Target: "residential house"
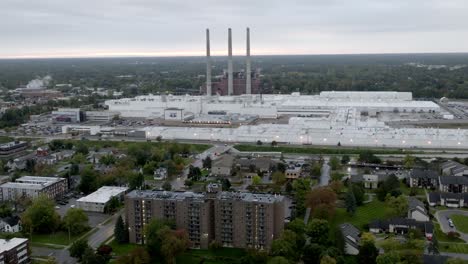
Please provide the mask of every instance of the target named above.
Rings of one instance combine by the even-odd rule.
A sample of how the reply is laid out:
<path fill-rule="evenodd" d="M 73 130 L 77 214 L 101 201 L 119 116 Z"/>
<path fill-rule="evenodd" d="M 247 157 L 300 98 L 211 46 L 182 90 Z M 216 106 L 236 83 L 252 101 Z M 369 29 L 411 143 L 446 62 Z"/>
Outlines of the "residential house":
<path fill-rule="evenodd" d="M 378 187 L 379 180 L 379 176 L 374 174 L 366 174 L 362 175 L 362 176 L 364 188 L 369 189 L 377 189 Z"/>
<path fill-rule="evenodd" d="M 212 161 L 211 172 L 213 175 L 220 176 L 231 176 L 232 170 L 234 165 L 235 157 L 231 155 L 223 155 L 220 157 Z"/>
<path fill-rule="evenodd" d="M 468 192 L 468 177 L 462 176 L 442 176 L 440 177 L 439 178 L 439 190 L 442 192 L 460 193 L 464 193 Z"/>
<path fill-rule="evenodd" d="M 439 179 L 439 174 L 436 172 L 432 170 L 413 169 L 410 173 L 408 181 L 409 181 L 409 186 L 413 188 L 414 187 L 420 188 L 433 189 L 437 188 Z"/>
<path fill-rule="evenodd" d="M 468 193 L 450 193 L 432 192 L 427 195 L 428 203 L 431 206 L 446 206 L 452 208 L 457 208 L 468 207 Z"/>
<path fill-rule="evenodd" d="M 431 240 L 434 232 L 434 227 L 432 221 L 418 221 L 414 219 L 404 218 L 393 218 L 386 220 L 378 220 L 372 221 L 369 225 L 369 231 L 373 233 L 380 233 L 384 232 L 387 233 L 402 234 L 406 234 L 412 229 L 419 229 L 425 236 L 429 240 Z"/>
<path fill-rule="evenodd" d="M 21 220 L 19 216 L 8 216 L 10 217 L 1 218 L 0 221 L 0 232 L 11 233 L 16 233 L 21 231 L 22 229 L 21 224 Z"/>
<path fill-rule="evenodd" d="M 264 172 L 270 172 L 272 169 L 277 163 L 277 162 L 268 157 L 259 157 L 255 158 L 241 158 L 236 161 L 236 166 L 240 167 L 241 170 L 246 171 L 250 171 L 252 167 L 253 168 L 257 171 Z"/>
<path fill-rule="evenodd" d="M 154 171 L 154 178 L 155 180 L 159 180 L 166 179 L 168 176 L 168 172 L 166 168 L 162 167 L 159 168 L 155 170 Z"/>
<path fill-rule="evenodd" d="M 285 171 L 285 175 L 287 179 L 297 179 L 301 177 L 302 169 L 302 167 L 298 164 L 292 164 L 287 167 Z"/>
<path fill-rule="evenodd" d="M 73 156 L 76 152 L 73 150 L 61 150 L 61 151 L 51 154 L 51 155 L 55 156 L 58 161 L 60 161 L 66 159 L 72 158 Z"/>
<path fill-rule="evenodd" d="M 417 221 L 429 221 L 430 219 L 426 209 L 424 203 L 416 198 L 412 197 L 409 197 L 408 204 L 408 213 L 407 217 L 411 219 L 413 219 Z"/>
<path fill-rule="evenodd" d="M 351 255 L 358 255 L 359 253 L 360 236 L 360 232 L 356 227 L 349 223 L 345 223 L 340 225 L 340 229 L 342 233 L 344 240 L 345 244 L 344 249 L 346 254 Z"/>
<path fill-rule="evenodd" d="M 468 166 L 459 163 L 451 160 L 450 160 L 441 164 L 441 171 L 443 175 L 448 176 L 468 176 Z"/>

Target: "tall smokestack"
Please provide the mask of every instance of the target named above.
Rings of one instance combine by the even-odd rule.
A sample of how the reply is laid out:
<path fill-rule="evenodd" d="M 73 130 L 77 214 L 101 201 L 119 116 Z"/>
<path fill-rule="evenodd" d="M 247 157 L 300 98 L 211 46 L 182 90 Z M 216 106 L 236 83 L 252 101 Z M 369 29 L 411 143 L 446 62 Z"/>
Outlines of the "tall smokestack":
<path fill-rule="evenodd" d="M 206 29 L 206 94 L 211 97 L 212 93 L 211 74 L 211 65 L 210 46 L 210 40 L 209 29 Z"/>
<path fill-rule="evenodd" d="M 251 68 L 250 49 L 250 30 L 247 26 L 246 33 L 246 72 L 245 70 L 246 78 L 246 94 L 250 94 L 252 93 L 251 88 Z"/>
<path fill-rule="evenodd" d="M 233 70 L 232 51 L 232 35 L 231 28 L 229 28 L 228 31 L 228 95 L 232 95 L 233 93 Z"/>

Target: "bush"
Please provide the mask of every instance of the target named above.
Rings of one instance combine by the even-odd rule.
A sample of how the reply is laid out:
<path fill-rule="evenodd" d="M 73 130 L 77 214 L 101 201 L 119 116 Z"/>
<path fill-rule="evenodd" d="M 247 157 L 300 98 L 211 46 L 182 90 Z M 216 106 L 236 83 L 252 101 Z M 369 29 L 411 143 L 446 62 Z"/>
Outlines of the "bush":
<path fill-rule="evenodd" d="M 450 239 L 456 239 L 460 238 L 460 234 L 458 232 L 454 231 L 451 231 L 447 233 L 447 237 Z"/>

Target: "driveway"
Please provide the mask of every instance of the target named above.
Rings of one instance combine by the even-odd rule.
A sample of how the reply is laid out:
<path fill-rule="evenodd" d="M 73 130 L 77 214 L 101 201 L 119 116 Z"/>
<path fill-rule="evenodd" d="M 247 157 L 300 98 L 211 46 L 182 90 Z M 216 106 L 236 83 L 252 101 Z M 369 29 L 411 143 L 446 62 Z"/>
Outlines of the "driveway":
<path fill-rule="evenodd" d="M 460 235 L 460 239 L 461 238 L 467 242 L 468 242 L 468 235 L 467 233 L 463 233 L 457 230 L 456 227 L 452 228 L 450 227 L 448 223 L 447 218 L 450 218 L 452 215 L 457 214 L 461 215 L 468 216 L 468 211 L 461 210 L 455 209 L 448 209 L 446 210 L 440 210 L 435 213 L 435 217 L 440 224 L 441 230 L 445 233 L 447 233 L 451 231 L 456 231 L 461 234 Z"/>
<path fill-rule="evenodd" d="M 326 159 L 323 163 L 321 171 L 321 175 L 319 185 L 322 186 L 327 186 L 329 183 L 331 178 L 330 175 L 330 167 L 327 160 Z"/>

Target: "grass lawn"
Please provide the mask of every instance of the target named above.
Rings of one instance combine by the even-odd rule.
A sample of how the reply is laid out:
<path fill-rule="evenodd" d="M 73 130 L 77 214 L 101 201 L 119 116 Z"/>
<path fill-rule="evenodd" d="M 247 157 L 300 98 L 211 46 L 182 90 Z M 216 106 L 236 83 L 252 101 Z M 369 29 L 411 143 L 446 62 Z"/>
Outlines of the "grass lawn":
<path fill-rule="evenodd" d="M 358 207 L 354 216 L 351 216 L 347 213 L 345 208 L 337 208 L 335 218 L 334 216 L 333 224 L 336 225 L 346 222 L 348 222 L 354 225 L 359 229 L 363 230 L 365 225 L 370 223 L 372 220 L 383 219 L 387 216 L 389 212 L 384 203 L 376 199 L 371 202 Z"/>
<path fill-rule="evenodd" d="M 444 252 L 450 252 L 455 253 L 468 254 L 468 244 L 466 243 L 455 243 L 451 242 L 449 243 L 445 242 L 441 242 L 440 244 L 439 242 L 439 251 Z"/>
<path fill-rule="evenodd" d="M 129 253 L 134 249 L 143 246 L 136 244 L 119 244 L 114 240 L 108 245 L 112 247 L 112 252 L 116 254 L 114 255 L 121 256 L 125 255 Z"/>
<path fill-rule="evenodd" d="M 208 169 L 205 168 L 201 170 L 201 174 L 203 177 L 207 176 L 210 172 Z"/>
<path fill-rule="evenodd" d="M 68 233 L 66 232 L 61 231 L 51 234 L 33 234 L 32 239 L 32 243 L 37 244 L 50 244 L 63 245 L 65 246 L 70 244 L 82 236 L 84 234 L 75 235 L 74 237 L 72 234 L 70 241 L 68 235 Z"/>
<path fill-rule="evenodd" d="M 459 238 L 451 239 L 443 232 L 442 231 L 440 227 L 439 223 L 435 222 L 434 223 L 435 234 L 438 240 L 438 241 L 443 242 L 464 242 L 463 240 Z"/>
<path fill-rule="evenodd" d="M 222 264 L 239 263 L 239 259 L 245 255 L 245 251 L 243 249 L 225 248 L 214 250 L 190 250 L 183 254 L 177 257 L 176 262 L 178 264 L 190 264 L 194 263 L 215 264 Z"/>
<path fill-rule="evenodd" d="M 465 233 L 468 233 L 468 216 L 456 214 L 454 215 L 452 215 L 451 218 L 458 231 Z"/>
<path fill-rule="evenodd" d="M 400 182 L 400 189 L 402 192 L 404 194 L 409 196 L 411 191 L 411 188 L 402 182 Z M 423 195 L 425 195 L 425 190 L 421 188 L 414 188 L 414 189 L 416 192 L 416 196 Z"/>

